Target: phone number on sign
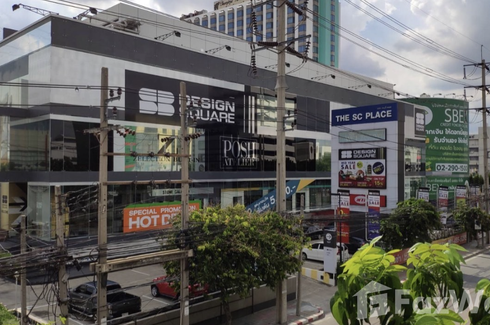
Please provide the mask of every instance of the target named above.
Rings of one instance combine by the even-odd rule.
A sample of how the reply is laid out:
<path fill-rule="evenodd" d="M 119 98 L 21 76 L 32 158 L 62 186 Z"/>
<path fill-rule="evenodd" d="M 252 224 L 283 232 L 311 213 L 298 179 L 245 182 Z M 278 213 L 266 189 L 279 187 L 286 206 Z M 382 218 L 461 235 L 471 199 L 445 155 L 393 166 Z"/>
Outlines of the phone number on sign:
<path fill-rule="evenodd" d="M 468 165 L 466 164 L 436 164 L 436 171 L 458 172 L 468 172 Z"/>

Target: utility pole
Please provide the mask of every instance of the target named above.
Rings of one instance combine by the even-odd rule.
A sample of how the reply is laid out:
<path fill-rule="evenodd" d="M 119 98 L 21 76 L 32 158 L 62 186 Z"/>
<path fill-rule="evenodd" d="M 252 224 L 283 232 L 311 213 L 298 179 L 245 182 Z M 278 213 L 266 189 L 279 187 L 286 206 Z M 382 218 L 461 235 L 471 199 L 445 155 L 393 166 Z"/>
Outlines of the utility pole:
<path fill-rule="evenodd" d="M 106 324 L 108 314 L 107 305 L 107 277 L 108 279 L 107 266 L 107 184 L 106 186 L 107 179 L 108 157 L 107 153 L 108 149 L 108 123 L 106 114 L 108 97 L 108 68 L 104 67 L 101 70 L 101 87 L 100 110 L 100 119 L 99 142 L 100 146 L 99 179 L 98 225 L 98 239 L 99 259 L 98 263 L 102 266 L 97 271 L 97 325 Z"/>
<path fill-rule="evenodd" d="M 188 235 L 186 231 L 188 229 L 189 213 L 189 185 L 188 181 L 189 177 L 189 158 L 188 156 L 189 146 L 187 124 L 187 109 L 186 86 L 185 82 L 180 82 L 181 131 L 181 182 L 182 180 L 181 189 L 181 239 L 184 250 L 187 250 Z M 189 325 L 189 279 L 188 258 L 186 257 L 180 260 L 181 279 L 180 286 L 180 325 Z"/>
<path fill-rule="evenodd" d="M 27 251 L 26 234 L 26 216 L 21 214 L 21 232 L 20 236 L 21 242 L 21 254 L 23 257 L 23 261 L 24 268 L 21 272 L 20 278 L 21 286 L 21 316 L 20 325 L 28 325 L 27 314 L 27 305 L 26 276 L 27 269 L 26 266 L 27 263 L 25 255 Z"/>
<path fill-rule="evenodd" d="M 301 290 L 301 284 L 302 270 L 301 272 L 302 264 L 302 251 L 300 250 L 298 259 L 299 259 L 300 264 L 300 268 L 298 272 L 296 286 L 296 315 L 299 316 L 301 315 L 301 305 L 302 301 Z M 304 214 L 304 207 L 305 203 L 304 198 L 304 194 L 301 194 L 300 199 L 301 200 L 300 205 L 300 214 L 302 218 Z"/>
<path fill-rule="evenodd" d="M 64 222 L 63 217 L 63 212 L 61 198 L 61 186 L 55 186 L 55 203 L 56 225 L 56 244 L 59 251 L 62 256 L 66 256 L 66 250 L 64 238 L 65 232 Z M 65 259 L 59 264 L 58 276 L 59 296 L 59 303 L 61 315 L 65 320 L 63 325 L 68 325 L 68 308 L 67 287 L 68 277 L 66 272 L 66 268 Z"/>
<path fill-rule="evenodd" d="M 283 214 L 286 210 L 286 195 L 285 191 L 286 183 L 285 132 L 285 127 L 284 125 L 286 93 L 287 86 L 286 81 L 286 67 L 285 63 L 286 49 L 285 39 L 286 27 L 286 8 L 284 0 L 279 6 L 278 10 L 277 47 L 278 54 L 276 87 L 275 85 L 277 100 L 277 136 L 276 153 L 277 157 L 276 174 L 276 210 L 279 214 Z M 287 280 L 284 280 L 276 286 L 276 320 L 279 325 L 287 322 Z"/>
<path fill-rule="evenodd" d="M 482 59 L 482 100 L 483 134 L 483 156 L 484 176 L 483 174 L 484 180 L 484 188 L 483 192 L 484 200 L 484 211 L 488 214 L 488 189 L 489 185 L 488 164 L 488 144 L 487 121 L 486 94 L 487 90 L 486 83 L 486 77 L 487 67 L 484 59 Z M 483 235 L 482 237 L 482 244 L 483 242 Z"/>

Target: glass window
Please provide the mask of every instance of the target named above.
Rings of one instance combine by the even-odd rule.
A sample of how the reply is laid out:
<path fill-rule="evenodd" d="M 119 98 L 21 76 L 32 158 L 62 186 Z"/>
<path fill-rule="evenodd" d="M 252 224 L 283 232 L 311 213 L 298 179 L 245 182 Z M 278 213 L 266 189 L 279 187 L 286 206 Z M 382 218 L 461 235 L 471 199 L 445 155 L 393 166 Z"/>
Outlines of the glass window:
<path fill-rule="evenodd" d="M 246 41 L 251 42 L 253 41 L 253 38 L 250 36 L 246 38 Z"/>
<path fill-rule="evenodd" d="M 331 52 L 335 52 L 335 45 L 331 45 Z"/>
<path fill-rule="evenodd" d="M 211 24 L 216 24 L 217 20 L 216 21 L 216 17 L 212 17 L 210 21 L 211 21 Z"/>
<path fill-rule="evenodd" d="M 258 31 L 262 31 L 263 29 L 263 25 L 258 25 L 257 28 Z"/>
<path fill-rule="evenodd" d="M 251 21 L 251 18 L 246 18 L 246 24 L 249 25 L 250 25 Z"/>
<path fill-rule="evenodd" d="M 246 11 L 247 15 L 251 14 L 252 10 L 252 8 L 251 7 L 247 7 Z"/>
<path fill-rule="evenodd" d="M 228 35 L 233 36 L 234 36 L 234 31 L 230 31 L 229 30 Z"/>
<path fill-rule="evenodd" d="M 306 31 L 306 24 L 301 24 L 298 29 L 300 31 Z"/>
<path fill-rule="evenodd" d="M 273 22 L 270 22 L 266 23 L 266 28 L 269 29 L 273 28 Z"/>
<path fill-rule="evenodd" d="M 232 11 L 228 13 L 228 18 L 229 20 L 234 19 L 234 14 Z"/>
<path fill-rule="evenodd" d="M 219 31 L 225 31 L 225 25 L 223 24 L 221 25 L 219 25 Z"/>
<path fill-rule="evenodd" d="M 335 11 L 335 6 L 333 3 L 331 6 L 331 11 Z"/>
<path fill-rule="evenodd" d="M 313 31 L 316 32 L 318 32 L 318 26 L 316 25 L 313 26 Z"/>
<path fill-rule="evenodd" d="M 318 53 L 318 47 L 314 46 L 313 49 L 313 53 Z"/>
<path fill-rule="evenodd" d="M 273 32 L 267 32 L 266 34 L 266 38 L 269 39 L 273 38 Z"/>
<path fill-rule="evenodd" d="M 207 27 L 208 25 L 208 20 L 204 20 L 203 19 L 202 26 Z"/>
<path fill-rule="evenodd" d="M 256 17 L 257 21 L 262 21 L 263 20 L 263 16 L 261 15 L 257 15 Z"/>
<path fill-rule="evenodd" d="M 243 26 L 243 20 L 238 20 L 237 22 L 237 26 Z"/>
<path fill-rule="evenodd" d="M 234 29 L 234 22 L 229 22 L 228 25 L 228 29 Z"/>
<path fill-rule="evenodd" d="M 224 15 L 220 15 L 219 17 L 219 21 L 222 22 L 226 21 L 225 20 L 225 16 Z"/>
<path fill-rule="evenodd" d="M 335 35 L 333 34 L 331 34 L 331 42 L 335 42 Z"/>
<path fill-rule="evenodd" d="M 256 35 L 256 40 L 258 41 L 262 41 L 263 38 L 262 35 Z"/>
<path fill-rule="evenodd" d="M 303 45 L 298 47 L 298 52 L 299 52 L 301 53 L 305 51 L 305 46 Z"/>
<path fill-rule="evenodd" d="M 243 17 L 243 10 L 241 9 L 242 10 L 238 10 L 237 13 L 237 17 Z"/>
<path fill-rule="evenodd" d="M 267 12 L 266 14 L 266 18 L 269 19 L 274 17 L 273 12 Z"/>
<path fill-rule="evenodd" d="M 287 28 L 287 33 L 290 34 L 294 34 L 295 27 L 294 29 L 294 27 L 291 27 Z"/>
<path fill-rule="evenodd" d="M 213 25 L 213 27 L 212 25 L 210 29 L 212 30 L 216 30 L 216 25 Z"/>
<path fill-rule="evenodd" d="M 237 36 L 243 36 L 243 29 L 238 29 L 237 32 Z"/>
<path fill-rule="evenodd" d="M 268 3 L 266 6 L 266 9 L 273 9 L 273 4 L 272 3 Z"/>
<path fill-rule="evenodd" d="M 293 16 L 292 17 L 288 17 L 287 20 L 287 22 L 288 24 L 296 22 L 295 21 L 295 17 Z"/>
<path fill-rule="evenodd" d="M 262 12 L 263 11 L 263 7 L 261 6 L 259 6 L 255 8 L 255 11 L 258 12 Z"/>
<path fill-rule="evenodd" d="M 331 55 L 331 62 L 335 62 L 335 55 Z"/>

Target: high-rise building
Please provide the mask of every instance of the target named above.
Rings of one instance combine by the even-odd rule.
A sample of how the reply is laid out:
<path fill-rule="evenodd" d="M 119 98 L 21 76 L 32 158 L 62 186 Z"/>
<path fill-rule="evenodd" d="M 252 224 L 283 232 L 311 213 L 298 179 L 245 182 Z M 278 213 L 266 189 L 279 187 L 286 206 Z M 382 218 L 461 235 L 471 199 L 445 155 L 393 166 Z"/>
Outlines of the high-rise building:
<path fill-rule="evenodd" d="M 307 50 L 307 41 L 311 42 L 307 56 L 320 63 L 329 66 L 339 67 L 339 31 L 340 15 L 339 0 L 289 0 L 303 11 L 303 15 L 299 16 L 288 6 L 286 21 L 286 40 L 298 39 L 294 43 L 294 47 L 298 52 L 303 53 Z M 278 8 L 271 1 L 256 2 L 254 6 L 247 0 L 219 0 L 214 3 L 214 11 L 210 12 L 204 10 L 195 12 L 190 14 L 182 15 L 181 19 L 195 24 L 252 42 L 263 41 L 273 41 L 277 39 L 277 16 Z"/>

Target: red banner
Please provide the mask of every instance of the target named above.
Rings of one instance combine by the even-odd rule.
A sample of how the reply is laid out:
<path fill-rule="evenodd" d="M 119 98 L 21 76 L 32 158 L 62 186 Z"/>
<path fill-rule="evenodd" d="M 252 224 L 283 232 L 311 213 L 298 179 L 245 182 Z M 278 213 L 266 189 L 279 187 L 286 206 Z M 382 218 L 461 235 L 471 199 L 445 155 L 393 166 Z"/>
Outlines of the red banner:
<path fill-rule="evenodd" d="M 367 200 L 366 195 L 360 194 L 350 194 L 350 205 L 353 206 L 366 206 L 366 204 Z M 386 197 L 385 195 L 381 195 L 380 198 L 380 207 L 386 207 Z"/>
<path fill-rule="evenodd" d="M 350 209 L 350 192 L 343 190 L 339 190 L 339 205 L 337 209 L 337 214 L 340 218 L 345 219 L 349 219 Z M 349 237 L 350 227 L 348 222 L 338 222 L 337 229 L 337 238 L 339 238 L 339 242 L 344 243 L 349 243 L 350 238 Z"/>

